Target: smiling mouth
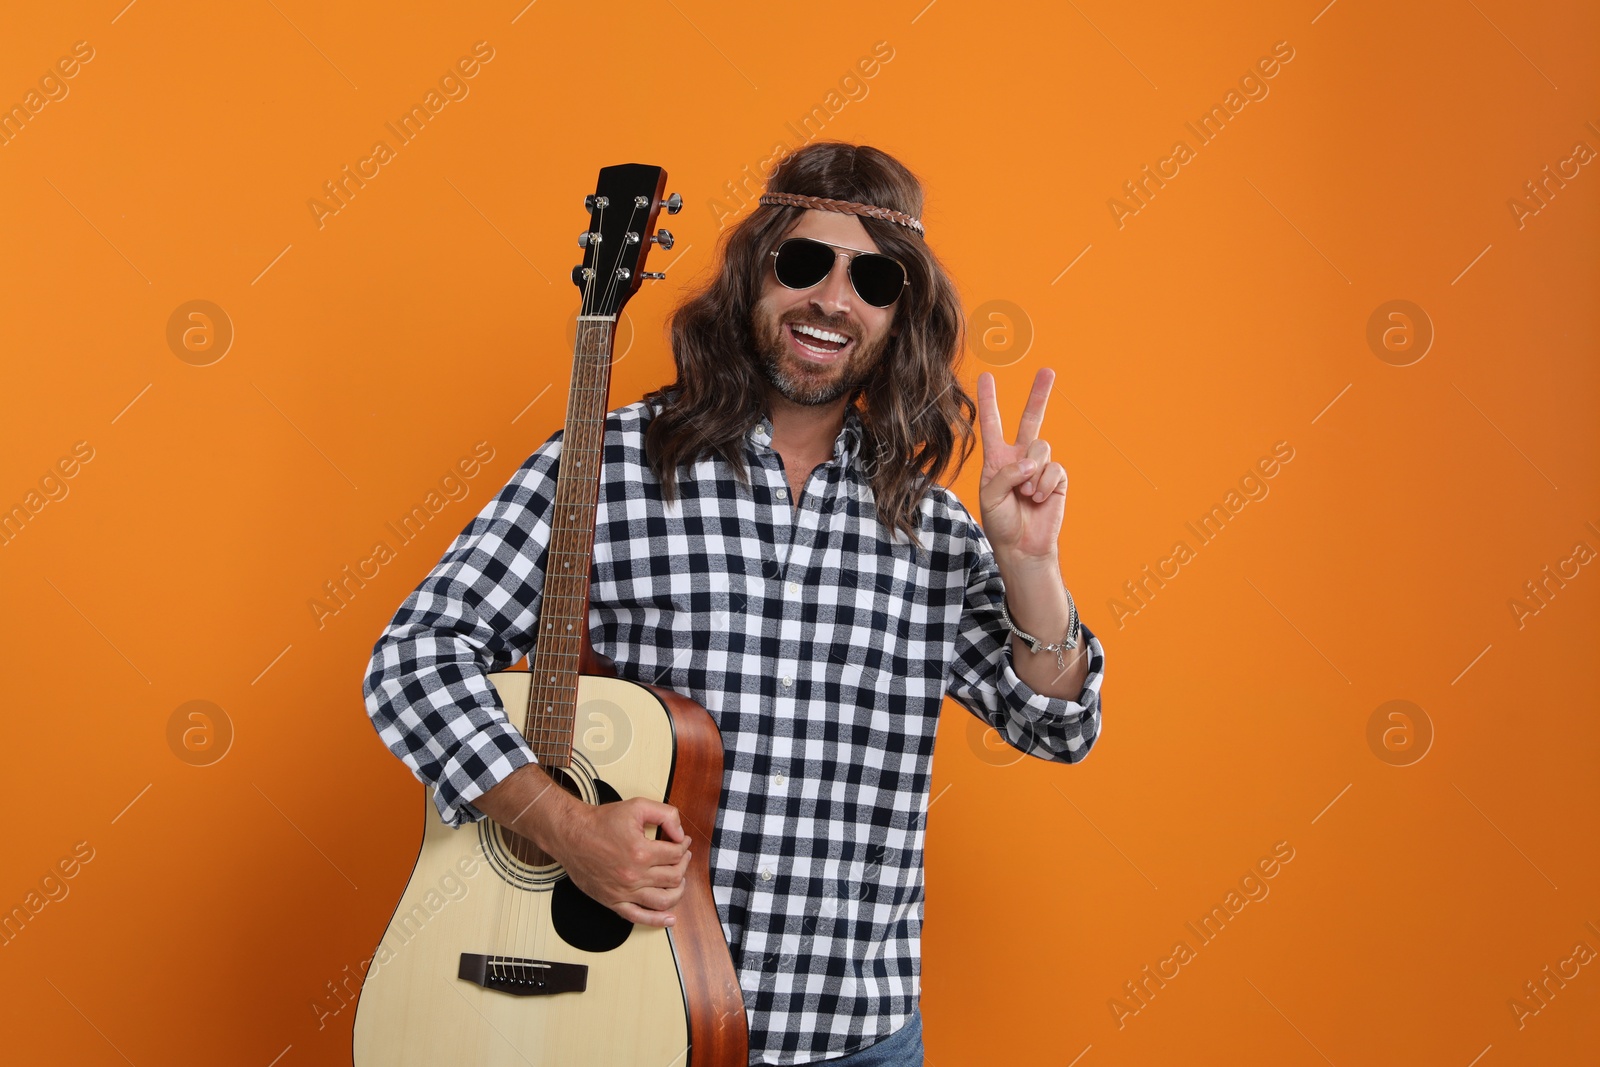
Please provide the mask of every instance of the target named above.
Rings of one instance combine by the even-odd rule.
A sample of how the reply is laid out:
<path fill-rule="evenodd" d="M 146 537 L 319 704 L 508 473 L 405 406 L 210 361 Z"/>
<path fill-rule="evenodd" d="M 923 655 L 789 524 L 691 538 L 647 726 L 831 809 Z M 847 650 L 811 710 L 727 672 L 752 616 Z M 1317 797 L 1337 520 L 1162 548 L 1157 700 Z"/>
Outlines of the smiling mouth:
<path fill-rule="evenodd" d="M 785 329 L 796 352 L 804 358 L 814 362 L 833 362 L 854 344 L 854 339 L 842 333 L 802 324 L 790 323 Z M 820 338 L 797 327 L 806 325 L 808 329 L 817 330 L 830 336 Z M 842 344 L 836 339 L 840 337 L 846 338 Z"/>

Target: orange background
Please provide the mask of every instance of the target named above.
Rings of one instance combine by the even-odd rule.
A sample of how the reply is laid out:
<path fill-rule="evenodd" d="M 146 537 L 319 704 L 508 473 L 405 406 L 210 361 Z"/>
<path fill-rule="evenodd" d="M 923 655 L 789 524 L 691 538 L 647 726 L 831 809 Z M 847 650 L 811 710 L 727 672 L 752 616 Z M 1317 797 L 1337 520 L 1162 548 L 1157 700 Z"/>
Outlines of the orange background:
<path fill-rule="evenodd" d="M 422 789 L 378 741 L 361 705 L 360 678 L 377 631 L 466 522 L 561 421 L 583 197 L 607 163 L 658 163 L 687 204 L 629 313 L 637 338 L 616 369 L 612 404 L 631 402 L 670 373 L 664 315 L 709 273 L 723 199 L 882 40 L 893 53 L 812 136 L 872 143 L 898 156 L 926 182 L 928 238 L 960 286 L 980 338 L 963 379 L 995 363 L 1009 427 L 1039 366 L 1060 371 L 1044 432 L 1070 473 L 1063 572 L 1108 654 L 1103 738 L 1080 767 L 1013 757 L 953 704 L 942 725 L 929 830 L 923 1003 L 930 1063 L 1591 1064 L 1600 1030 L 1600 965 L 1592 959 L 1540 1004 L 1523 987 L 1600 944 L 1594 673 L 1600 582 L 1592 561 L 1520 621 L 1511 602 L 1583 544 L 1600 551 L 1595 405 L 1597 185 L 1592 161 L 1520 221 L 1508 202 L 1582 143 L 1600 151 L 1595 14 L 1580 4 L 1188 4 L 818 3 L 794 10 L 708 3 L 476 3 L 398 13 L 285 0 L 227 5 L 108 2 L 19 8 L 0 37 L 0 103 L 18 103 L 81 40 L 94 54 L 0 151 L 0 325 L 8 386 L 0 400 L 0 507 L 20 504 L 81 440 L 94 454 L 0 551 L 9 801 L 0 908 L 18 907 L 79 841 L 94 855 L 0 952 L 0 1022 L 8 1063 L 347 1064 L 353 1009 L 316 1023 L 326 984 L 371 954 L 409 873 L 421 831 Z M 320 628 L 308 603 L 481 439 L 496 453 L 470 490 Z M 307 205 L 480 40 L 494 50 L 468 87 L 321 228 Z M 220 306 L 236 334 L 223 359 L 197 367 L 166 339 L 173 311 L 197 298 Z M 1397 298 L 1420 307 L 1436 334 L 1423 359 L 1406 363 L 1366 341 L 1373 311 Z M 1294 55 L 1204 148 L 1187 129 L 1282 40 Z M 1295 454 L 1207 546 L 1186 531 L 1282 440 Z M 197 767 L 167 724 L 191 700 L 214 702 L 234 735 L 221 761 Z M 1188 931 L 1281 841 L 1294 855 L 1209 945 Z M 1183 138 L 1197 155 L 1119 227 L 1107 202 Z M 1196 555 L 1132 615 L 1111 603 L 1182 538 Z M 1196 955 L 1140 1005 L 1124 990 L 1184 939 Z M 1420 708 L 1375 743 L 1368 722 L 1391 699 Z M 975 507 L 976 462 L 954 484 Z"/>

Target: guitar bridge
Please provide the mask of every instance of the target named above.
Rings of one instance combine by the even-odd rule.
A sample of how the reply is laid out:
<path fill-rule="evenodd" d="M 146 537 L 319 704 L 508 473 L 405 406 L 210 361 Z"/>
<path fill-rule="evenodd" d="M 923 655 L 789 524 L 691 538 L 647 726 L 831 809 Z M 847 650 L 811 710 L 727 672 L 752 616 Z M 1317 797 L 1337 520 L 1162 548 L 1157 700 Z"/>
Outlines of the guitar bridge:
<path fill-rule="evenodd" d="M 483 988 L 516 996 L 539 996 L 570 992 L 583 992 L 587 988 L 587 965 L 467 953 L 461 953 L 458 978 L 472 982 Z"/>

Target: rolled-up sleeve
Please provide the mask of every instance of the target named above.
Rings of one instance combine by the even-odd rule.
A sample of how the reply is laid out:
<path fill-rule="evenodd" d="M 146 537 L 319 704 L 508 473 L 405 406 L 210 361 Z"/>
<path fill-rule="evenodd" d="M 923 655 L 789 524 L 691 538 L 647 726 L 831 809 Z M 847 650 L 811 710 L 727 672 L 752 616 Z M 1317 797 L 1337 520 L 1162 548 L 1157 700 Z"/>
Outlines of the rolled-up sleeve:
<path fill-rule="evenodd" d="M 1084 687 L 1074 700 L 1035 693 L 1014 671 L 1010 635 L 1000 611 L 1006 591 L 990 545 L 974 524 L 966 599 L 955 648 L 948 694 L 991 726 L 1014 748 L 1042 759 L 1073 764 L 1084 759 L 1099 737 L 1101 726 L 1101 691 L 1105 659 L 1103 646 L 1087 625 L 1079 624 L 1089 661 Z"/>
<path fill-rule="evenodd" d="M 559 432 L 537 450 L 455 539 L 440 561 L 403 602 L 375 642 L 364 678 L 363 693 L 368 714 L 383 743 L 426 785 L 434 788 L 434 803 L 444 823 L 453 827 L 485 817 L 471 802 L 520 767 L 536 760 L 524 737 L 509 721 L 487 672 L 509 668 L 532 649 L 541 594 L 560 439 Z"/>

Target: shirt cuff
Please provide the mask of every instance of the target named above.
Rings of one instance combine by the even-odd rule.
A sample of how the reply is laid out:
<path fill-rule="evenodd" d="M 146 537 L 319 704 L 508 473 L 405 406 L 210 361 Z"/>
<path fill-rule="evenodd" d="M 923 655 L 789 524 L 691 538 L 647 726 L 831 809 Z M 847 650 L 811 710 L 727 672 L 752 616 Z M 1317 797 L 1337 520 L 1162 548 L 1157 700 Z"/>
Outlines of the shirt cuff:
<path fill-rule="evenodd" d="M 1018 712 L 1010 727 L 1017 730 L 1016 719 L 1036 729 L 1021 732 L 1034 734 L 1032 738 L 1020 736 L 1009 740 L 1014 744 L 1021 742 L 1025 750 L 1031 741 L 1058 753 L 1064 752 L 1070 761 L 1082 757 L 1098 737 L 1101 717 L 1100 690 L 1104 675 L 1104 651 L 1097 637 L 1080 620 L 1080 631 L 1089 661 L 1089 669 L 1082 689 L 1076 698 L 1055 697 L 1037 693 L 1015 672 L 1009 630 L 1005 636 L 1000 665 L 998 692 L 1004 704 Z M 1076 725 L 1077 729 L 1061 730 Z M 1042 651 L 1036 655 L 1051 655 Z"/>
<path fill-rule="evenodd" d="M 484 819 L 486 815 L 471 803 L 522 766 L 537 762 L 525 738 L 506 720 L 500 719 L 488 726 L 476 730 L 462 742 L 444 765 L 434 796 L 434 802 L 445 824 L 454 827 Z"/>

